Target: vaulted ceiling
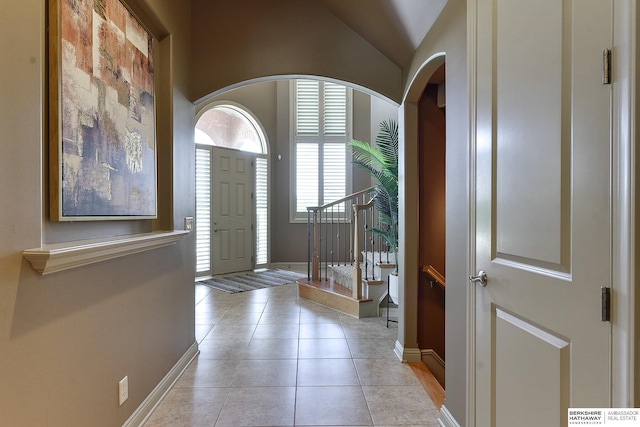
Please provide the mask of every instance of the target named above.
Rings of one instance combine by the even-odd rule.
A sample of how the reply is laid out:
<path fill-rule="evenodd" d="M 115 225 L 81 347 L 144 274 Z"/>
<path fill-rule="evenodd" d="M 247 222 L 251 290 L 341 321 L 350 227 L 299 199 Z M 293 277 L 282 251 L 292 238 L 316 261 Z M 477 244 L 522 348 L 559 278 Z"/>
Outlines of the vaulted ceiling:
<path fill-rule="evenodd" d="M 398 66 L 402 68 L 410 61 L 415 50 L 429 30 L 446 4 L 448 0 L 319 0 L 329 11 L 351 28 Z"/>

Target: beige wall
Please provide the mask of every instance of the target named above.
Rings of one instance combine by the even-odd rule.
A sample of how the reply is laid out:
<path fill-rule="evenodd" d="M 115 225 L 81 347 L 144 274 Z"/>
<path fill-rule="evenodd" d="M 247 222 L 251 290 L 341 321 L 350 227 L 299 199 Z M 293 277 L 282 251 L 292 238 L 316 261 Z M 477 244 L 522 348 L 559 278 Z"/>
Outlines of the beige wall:
<path fill-rule="evenodd" d="M 241 82 L 259 78 L 289 75 L 315 75 L 353 82 L 399 102 L 402 88 L 402 71 L 383 55 L 333 15 L 318 2 L 291 0 L 240 0 L 217 2 L 206 0 L 194 0 L 192 4 L 193 20 L 193 68 L 192 99 L 197 100 Z"/>
<path fill-rule="evenodd" d="M 435 71 L 426 61 L 433 56 L 442 53 L 446 54 L 446 93 L 447 99 L 446 122 L 446 272 L 447 289 L 446 296 L 446 400 L 445 405 L 460 425 L 466 425 L 466 331 L 467 295 L 468 283 L 467 276 L 469 245 L 468 241 L 469 165 L 466 37 L 466 6 L 464 0 L 449 0 L 438 20 L 416 52 L 406 79 L 409 102 L 402 106 L 405 115 L 411 116 L 415 105 L 431 74 L 428 70 Z M 418 242 L 416 234 L 408 233 L 404 245 L 400 250 L 400 265 L 406 267 L 405 324 L 401 325 L 399 338 L 405 346 L 410 348 L 417 345 L 416 286 L 418 266 L 417 253 Z M 415 230 L 417 226 L 417 180 L 405 179 L 401 186 L 401 217 L 407 219 L 405 226 L 407 230 Z M 417 156 L 417 139 L 412 137 L 405 140 L 404 153 L 404 165 L 401 170 L 405 178 L 416 175 L 418 166 L 414 160 Z M 404 134 L 417 135 L 417 129 L 406 129 Z"/>
<path fill-rule="evenodd" d="M 140 221 L 55 224 L 46 220 L 44 195 L 48 184 L 42 170 L 47 159 L 45 131 L 45 4 L 44 0 L 26 0 L 18 2 L 7 2 L 0 17 L 0 81 L 0 128 L 2 132 L 0 163 L 0 372 L 0 426 L 67 426 L 71 425 L 112 426 L 123 423 L 194 341 L 194 305 L 192 237 L 183 238 L 176 245 L 41 277 L 36 274 L 22 257 L 22 251 L 47 242 L 142 232 L 157 228 L 182 228 L 183 216 L 193 215 L 193 107 L 187 98 L 190 16 L 189 5 L 168 0 L 140 0 L 132 5 L 147 17 L 154 33 L 164 37 L 158 49 L 158 114 L 160 121 L 158 139 L 160 195 L 160 218 L 157 222 Z M 117 384 L 124 375 L 129 375 L 129 399 L 122 407 L 118 407 Z"/>

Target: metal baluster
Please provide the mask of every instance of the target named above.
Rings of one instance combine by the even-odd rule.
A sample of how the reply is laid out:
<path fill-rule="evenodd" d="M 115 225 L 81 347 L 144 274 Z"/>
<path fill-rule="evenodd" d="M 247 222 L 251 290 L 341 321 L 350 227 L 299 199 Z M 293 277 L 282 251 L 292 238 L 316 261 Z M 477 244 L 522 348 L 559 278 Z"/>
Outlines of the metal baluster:
<path fill-rule="evenodd" d="M 331 209 L 331 260 L 331 266 L 334 266 L 334 242 L 335 238 L 334 231 L 334 206 L 332 206 Z"/>
<path fill-rule="evenodd" d="M 349 234 L 348 239 L 346 239 L 347 246 L 348 262 L 351 266 L 353 261 L 353 252 L 352 248 L 353 240 L 353 200 L 349 204 L 349 209 L 347 213 L 349 217 Z"/>
<path fill-rule="evenodd" d="M 328 263 L 329 259 L 328 252 L 329 245 L 328 232 L 328 213 L 326 213 L 325 216 L 325 223 L 324 221 L 325 229 L 325 281 L 328 280 Z"/>
<path fill-rule="evenodd" d="M 375 235 L 372 231 L 370 239 L 370 244 L 372 256 L 372 261 L 371 265 L 372 271 L 372 280 L 375 280 Z M 374 220 L 373 216 L 374 212 L 373 206 L 370 210 L 371 223 L 372 229 L 374 226 Z M 368 260 L 368 255 L 367 258 Z"/>
<path fill-rule="evenodd" d="M 353 221 L 353 200 L 348 207 L 350 208 L 347 213 L 349 216 L 349 234 L 347 239 L 345 239 L 347 244 L 348 244 L 348 252 L 345 253 L 348 254 L 348 261 L 350 265 L 351 265 L 353 258 L 352 254 L 351 245 L 353 237 L 352 235 Z"/>
<path fill-rule="evenodd" d="M 307 234 L 308 238 L 307 251 L 308 252 L 307 257 L 307 278 L 310 282 L 311 278 L 311 240 L 310 215 L 310 211 L 311 210 L 307 209 Z"/>
<path fill-rule="evenodd" d="M 387 264 L 391 263 L 390 262 L 389 254 L 390 250 L 390 247 L 388 243 L 385 243 L 386 250 L 386 254 Z"/>
<path fill-rule="evenodd" d="M 363 245 L 364 253 L 363 255 L 364 261 L 365 280 L 368 280 L 368 267 L 367 246 L 367 236 L 368 226 L 367 217 L 367 213 L 366 211 L 363 213 L 364 223 Z"/>
<path fill-rule="evenodd" d="M 319 210 L 319 245 L 318 254 L 319 260 L 318 264 L 319 276 L 319 281 L 322 281 L 322 242 L 323 244 L 322 237 L 322 210 Z"/>
<path fill-rule="evenodd" d="M 337 226 L 338 232 L 336 237 L 337 239 L 336 245 L 337 247 L 337 253 L 338 267 L 340 264 L 340 231 L 341 233 L 340 226 L 340 221 L 339 221 Z M 344 205 L 345 202 L 344 202 L 340 205 Z"/>
<path fill-rule="evenodd" d="M 383 250 L 382 250 L 385 239 L 379 236 L 379 263 L 382 264 L 382 254 Z M 378 227 L 379 229 L 381 225 L 380 224 L 379 211 L 376 210 L 376 221 L 378 225 Z"/>

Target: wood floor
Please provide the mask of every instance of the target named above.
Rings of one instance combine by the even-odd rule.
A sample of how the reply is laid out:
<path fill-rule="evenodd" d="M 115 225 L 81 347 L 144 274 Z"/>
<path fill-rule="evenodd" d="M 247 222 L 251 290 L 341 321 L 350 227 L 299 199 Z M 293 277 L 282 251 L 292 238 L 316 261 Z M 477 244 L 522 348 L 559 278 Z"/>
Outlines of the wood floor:
<path fill-rule="evenodd" d="M 422 384 L 436 406 L 439 410 L 444 403 L 446 395 L 445 391 L 440 384 L 435 378 L 427 366 L 422 362 L 410 362 L 409 364 L 412 369 Z"/>

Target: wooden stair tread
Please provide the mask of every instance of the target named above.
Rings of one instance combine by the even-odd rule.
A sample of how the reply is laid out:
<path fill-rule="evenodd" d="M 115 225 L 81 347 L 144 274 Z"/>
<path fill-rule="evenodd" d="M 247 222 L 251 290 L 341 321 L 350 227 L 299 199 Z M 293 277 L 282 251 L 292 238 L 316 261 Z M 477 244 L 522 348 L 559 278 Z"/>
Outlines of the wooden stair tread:
<path fill-rule="evenodd" d="M 394 263 L 386 263 L 376 262 L 376 266 L 380 267 L 381 268 L 395 268 L 396 266 L 396 264 Z"/>
<path fill-rule="evenodd" d="M 299 294 L 301 298 L 307 299 L 349 315 L 356 317 L 360 317 L 360 306 L 364 303 L 372 302 L 374 300 L 368 299 L 363 299 L 357 300 L 352 297 L 352 290 L 328 280 L 314 281 L 305 278 L 297 280 Z"/>
<path fill-rule="evenodd" d="M 316 289 L 342 296 L 358 302 L 367 302 L 372 300 L 370 299 L 363 299 L 357 300 L 353 298 L 352 294 L 352 290 L 343 286 L 339 284 L 328 280 L 314 281 L 305 278 L 303 279 L 298 279 L 297 282 L 299 285 L 303 285 L 315 288 Z"/>

